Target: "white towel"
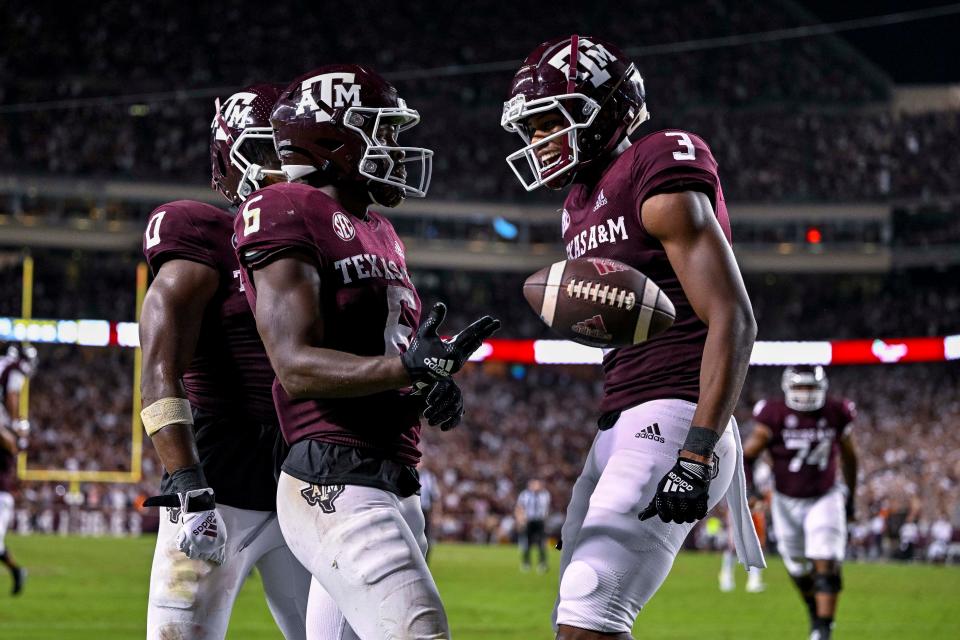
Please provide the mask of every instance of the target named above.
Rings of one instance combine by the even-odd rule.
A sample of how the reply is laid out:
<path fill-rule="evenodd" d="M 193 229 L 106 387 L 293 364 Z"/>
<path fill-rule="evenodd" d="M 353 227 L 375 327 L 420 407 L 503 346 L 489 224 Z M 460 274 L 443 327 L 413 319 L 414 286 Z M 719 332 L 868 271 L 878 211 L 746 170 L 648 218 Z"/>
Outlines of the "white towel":
<path fill-rule="evenodd" d="M 732 528 L 734 544 L 739 562 L 748 568 L 753 567 L 762 568 L 766 567 L 762 549 L 754 525 L 747 498 L 746 481 L 744 466 L 743 449 L 738 426 L 735 420 L 731 419 L 731 426 L 733 430 L 736 446 L 735 472 L 726 496 Z"/>

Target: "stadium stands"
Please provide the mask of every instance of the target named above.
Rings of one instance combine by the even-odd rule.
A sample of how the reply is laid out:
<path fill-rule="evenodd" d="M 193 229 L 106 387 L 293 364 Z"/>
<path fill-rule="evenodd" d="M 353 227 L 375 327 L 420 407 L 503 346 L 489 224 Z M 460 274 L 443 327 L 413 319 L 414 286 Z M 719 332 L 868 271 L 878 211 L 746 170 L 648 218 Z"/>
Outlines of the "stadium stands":
<path fill-rule="evenodd" d="M 533 14 L 534 2 L 497 6 L 485 15 L 459 17 L 461 24 L 443 25 L 462 36 L 426 47 L 416 46 L 416 33 L 430 33 L 439 17 L 425 5 L 405 12 L 404 24 L 385 23 L 381 13 L 354 6 L 354 18 L 328 22 L 283 6 L 260 17 L 255 28 L 244 27 L 245 15 L 233 8 L 204 9 L 189 19 L 140 20 L 141 8 L 110 1 L 80 15 L 43 15 L 28 5 L 6 9 L 14 14 L 0 26 L 0 37 L 9 42 L 35 42 L 46 32 L 68 33 L 39 47 L 13 45 L 0 54 L 0 67 L 24 76 L 0 93 L 3 103 L 20 104 L 57 100 L 79 100 L 72 109 L 31 107 L 0 113 L 1 170 L 204 182 L 207 172 L 207 138 L 213 97 L 258 79 L 283 78 L 332 59 L 365 61 L 388 73 L 425 117 L 420 128 L 410 135 L 437 151 L 433 196 L 518 199 L 522 192 L 502 160 L 517 142 L 498 128 L 500 107 L 512 71 L 536 32 L 516 17 Z M 796 200 L 844 201 L 926 197 L 956 190 L 951 179 L 958 170 L 956 155 L 936 152 L 955 145 L 960 137 L 960 112 L 894 116 L 888 104 L 890 85 L 868 62 L 829 37 L 670 53 L 670 43 L 769 30 L 813 21 L 786 3 L 768 3 L 748 10 L 734 2 L 692 1 L 659 12 L 659 2 L 647 3 L 621 21 L 608 21 L 601 2 L 585 14 L 582 5 L 556 28 L 594 32 L 635 51 L 645 77 L 654 127 L 683 127 L 701 134 L 714 147 L 729 201 Z M 366 33 L 409 33 L 412 42 L 398 51 L 371 47 Z M 174 97 L 149 96 L 112 103 L 96 97 L 172 91 Z M 112 26 L 134 20 L 142 27 L 118 37 Z M 472 65 L 492 62 L 492 71 L 458 76 Z M 489 39 L 489 24 L 498 24 L 498 37 Z M 204 51 L 192 56 L 170 55 L 183 50 Z M 291 70 L 289 60 L 301 61 Z"/>

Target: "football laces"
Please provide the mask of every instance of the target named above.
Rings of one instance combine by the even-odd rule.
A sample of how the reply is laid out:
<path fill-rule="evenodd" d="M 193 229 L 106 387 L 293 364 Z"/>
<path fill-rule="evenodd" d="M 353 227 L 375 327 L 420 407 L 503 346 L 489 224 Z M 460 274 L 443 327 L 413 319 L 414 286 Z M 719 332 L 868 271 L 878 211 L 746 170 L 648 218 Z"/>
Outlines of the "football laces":
<path fill-rule="evenodd" d="M 589 280 L 579 280 L 574 278 L 570 280 L 565 288 L 567 296 L 572 299 L 577 299 L 627 310 L 632 310 L 636 304 L 637 296 L 633 291 L 622 287 L 612 287 L 608 284 Z"/>

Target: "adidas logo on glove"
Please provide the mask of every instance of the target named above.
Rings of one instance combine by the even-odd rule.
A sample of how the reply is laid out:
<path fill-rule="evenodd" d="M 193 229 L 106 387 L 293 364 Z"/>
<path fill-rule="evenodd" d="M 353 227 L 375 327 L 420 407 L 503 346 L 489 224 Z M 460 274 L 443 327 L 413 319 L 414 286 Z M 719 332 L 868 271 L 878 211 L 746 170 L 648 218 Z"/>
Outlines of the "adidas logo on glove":
<path fill-rule="evenodd" d="M 665 485 L 664 486 L 664 492 L 687 492 L 693 490 L 693 485 L 672 471 L 670 471 L 667 476 Z"/>
<path fill-rule="evenodd" d="M 433 357 L 424 358 L 424 365 L 435 373 L 445 377 L 449 376 L 454 364 L 453 360 Z"/>
<path fill-rule="evenodd" d="M 635 438 L 652 440 L 661 443 L 665 443 L 665 440 L 661 434 L 658 423 L 654 423 L 635 434 Z"/>
<path fill-rule="evenodd" d="M 192 534 L 195 536 L 201 535 L 216 538 L 218 531 L 215 512 L 211 511 L 194 527 Z"/>

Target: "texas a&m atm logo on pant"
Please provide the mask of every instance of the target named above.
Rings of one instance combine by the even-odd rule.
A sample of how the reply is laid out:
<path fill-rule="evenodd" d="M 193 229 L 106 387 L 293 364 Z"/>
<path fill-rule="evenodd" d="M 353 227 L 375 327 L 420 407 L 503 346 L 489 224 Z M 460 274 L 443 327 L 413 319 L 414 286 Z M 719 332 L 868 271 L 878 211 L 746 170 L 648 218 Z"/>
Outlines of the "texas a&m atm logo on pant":
<path fill-rule="evenodd" d="M 324 485 L 310 484 L 301 491 L 303 498 L 312 506 L 319 506 L 324 513 L 333 513 L 336 511 L 334 503 L 337 497 L 341 495 L 344 490 L 345 486 L 341 484 L 337 485 Z"/>

